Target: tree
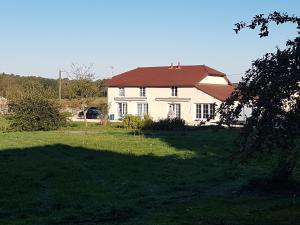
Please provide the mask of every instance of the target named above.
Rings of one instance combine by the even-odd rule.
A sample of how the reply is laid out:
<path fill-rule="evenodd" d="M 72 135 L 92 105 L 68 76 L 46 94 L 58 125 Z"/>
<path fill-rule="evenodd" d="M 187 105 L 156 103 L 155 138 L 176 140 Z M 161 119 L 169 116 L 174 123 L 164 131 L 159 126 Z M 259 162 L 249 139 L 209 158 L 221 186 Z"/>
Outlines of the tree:
<path fill-rule="evenodd" d="M 90 97 L 95 97 L 93 96 L 97 95 L 98 89 L 94 82 L 93 81 L 95 78 L 95 74 L 92 70 L 93 66 L 91 63 L 89 66 L 83 65 L 73 64 L 72 63 L 70 72 L 68 72 L 68 74 L 71 79 L 69 82 L 70 88 L 72 92 L 71 96 L 77 96 L 78 98 L 82 98 L 82 99 Z"/>
<path fill-rule="evenodd" d="M 72 64 L 71 67 L 71 71 L 68 73 L 72 80 L 69 83 L 71 86 L 70 90 L 72 91 L 72 95 L 74 95 L 82 99 L 81 105 L 84 115 L 85 125 L 87 126 L 86 114 L 87 100 L 88 97 L 93 97 L 97 95 L 98 88 L 95 82 L 92 81 L 95 79 L 95 74 L 92 70 L 93 65 L 91 64 L 88 66 L 84 65 Z"/>
<path fill-rule="evenodd" d="M 250 23 L 243 22 L 237 23 L 235 29 L 236 33 L 245 28 L 254 29 L 260 27 L 259 37 L 265 37 L 269 35 L 269 26 L 273 21 L 277 24 L 292 23 L 297 24 L 297 30 L 298 36 L 293 40 L 288 40 L 286 44 L 286 48 L 282 50 L 278 48 L 275 53 L 267 53 L 261 58 L 254 61 L 251 69 L 248 70 L 236 89 L 228 99 L 220 106 L 221 123 L 229 125 L 233 124 L 240 114 L 243 107 L 250 107 L 252 110 L 252 114 L 243 128 L 241 134 L 241 149 L 236 153 L 236 157 L 241 160 L 246 160 L 262 154 L 275 156 L 276 160 L 273 170 L 272 181 L 285 182 L 291 180 L 298 161 L 300 128 L 300 40 L 300 18 L 295 16 L 290 16 L 284 13 L 273 12 L 267 16 L 263 14 L 255 16 Z"/>

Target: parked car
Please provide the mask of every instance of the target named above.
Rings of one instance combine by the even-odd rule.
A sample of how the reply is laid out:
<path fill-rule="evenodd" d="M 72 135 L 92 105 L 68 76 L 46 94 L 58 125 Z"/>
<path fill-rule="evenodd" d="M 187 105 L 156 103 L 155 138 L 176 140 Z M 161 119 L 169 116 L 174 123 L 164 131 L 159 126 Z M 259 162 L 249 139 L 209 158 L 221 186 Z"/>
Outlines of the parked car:
<path fill-rule="evenodd" d="M 102 114 L 100 110 L 99 110 L 95 107 L 90 107 L 86 109 L 85 108 L 86 115 L 86 119 L 97 119 L 101 118 Z M 83 118 L 84 118 L 84 113 L 82 110 L 80 113 L 79 111 L 78 117 Z"/>

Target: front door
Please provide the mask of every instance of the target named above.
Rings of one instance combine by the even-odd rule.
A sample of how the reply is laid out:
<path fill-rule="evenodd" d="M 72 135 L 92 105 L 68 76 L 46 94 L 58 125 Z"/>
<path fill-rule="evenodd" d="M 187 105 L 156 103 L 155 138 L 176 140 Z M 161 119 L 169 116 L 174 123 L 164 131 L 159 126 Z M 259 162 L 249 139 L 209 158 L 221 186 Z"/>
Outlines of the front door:
<path fill-rule="evenodd" d="M 128 111 L 127 103 L 118 103 L 118 114 L 119 118 L 123 118 L 126 114 L 127 116 L 127 109 Z"/>

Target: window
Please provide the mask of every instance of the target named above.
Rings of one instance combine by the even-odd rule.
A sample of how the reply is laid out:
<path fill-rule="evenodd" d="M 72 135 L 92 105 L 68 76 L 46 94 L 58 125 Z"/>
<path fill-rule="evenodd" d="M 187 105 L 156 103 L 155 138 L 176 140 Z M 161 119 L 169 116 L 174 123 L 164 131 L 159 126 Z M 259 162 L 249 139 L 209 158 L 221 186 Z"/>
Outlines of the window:
<path fill-rule="evenodd" d="M 119 118 L 123 118 L 126 114 L 127 115 L 128 110 L 127 103 L 118 103 L 118 114 Z"/>
<path fill-rule="evenodd" d="M 178 93 L 177 88 L 178 87 L 172 87 L 171 90 L 171 96 L 177 96 Z"/>
<path fill-rule="evenodd" d="M 146 103 L 138 103 L 137 106 L 137 111 L 139 116 L 145 116 L 143 115 L 148 114 L 148 104 Z"/>
<path fill-rule="evenodd" d="M 196 119 L 201 119 L 201 117 L 202 111 L 201 113 L 202 104 L 196 104 Z"/>
<path fill-rule="evenodd" d="M 123 88 L 119 88 L 119 96 L 125 96 L 125 89 Z"/>
<path fill-rule="evenodd" d="M 146 92 L 145 87 L 140 87 L 140 95 L 141 97 L 145 97 L 146 96 Z"/>
<path fill-rule="evenodd" d="M 196 104 L 196 119 L 214 119 L 215 115 L 215 103 L 212 103 L 208 104 Z"/>
<path fill-rule="evenodd" d="M 170 104 L 170 107 L 175 113 L 176 118 L 180 118 L 181 116 L 181 105 L 179 104 Z"/>
<path fill-rule="evenodd" d="M 209 104 L 203 104 L 203 118 L 207 119 L 208 117 L 209 119 Z"/>
<path fill-rule="evenodd" d="M 215 117 L 215 104 L 213 103 L 214 104 L 209 104 L 210 111 L 209 112 L 210 115 L 209 115 L 211 119 L 214 119 Z"/>

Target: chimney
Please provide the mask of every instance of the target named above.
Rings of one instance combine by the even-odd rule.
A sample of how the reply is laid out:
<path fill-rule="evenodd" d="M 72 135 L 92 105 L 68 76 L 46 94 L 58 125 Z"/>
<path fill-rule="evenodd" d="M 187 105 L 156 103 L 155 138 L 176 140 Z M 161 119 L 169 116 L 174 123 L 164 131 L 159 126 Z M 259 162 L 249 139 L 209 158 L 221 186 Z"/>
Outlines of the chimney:
<path fill-rule="evenodd" d="M 178 64 L 176 68 L 177 69 L 181 69 L 181 66 L 179 61 Z"/>
<path fill-rule="evenodd" d="M 171 67 L 170 65 L 169 69 L 173 69 L 174 67 L 173 63 L 171 63 Z"/>

